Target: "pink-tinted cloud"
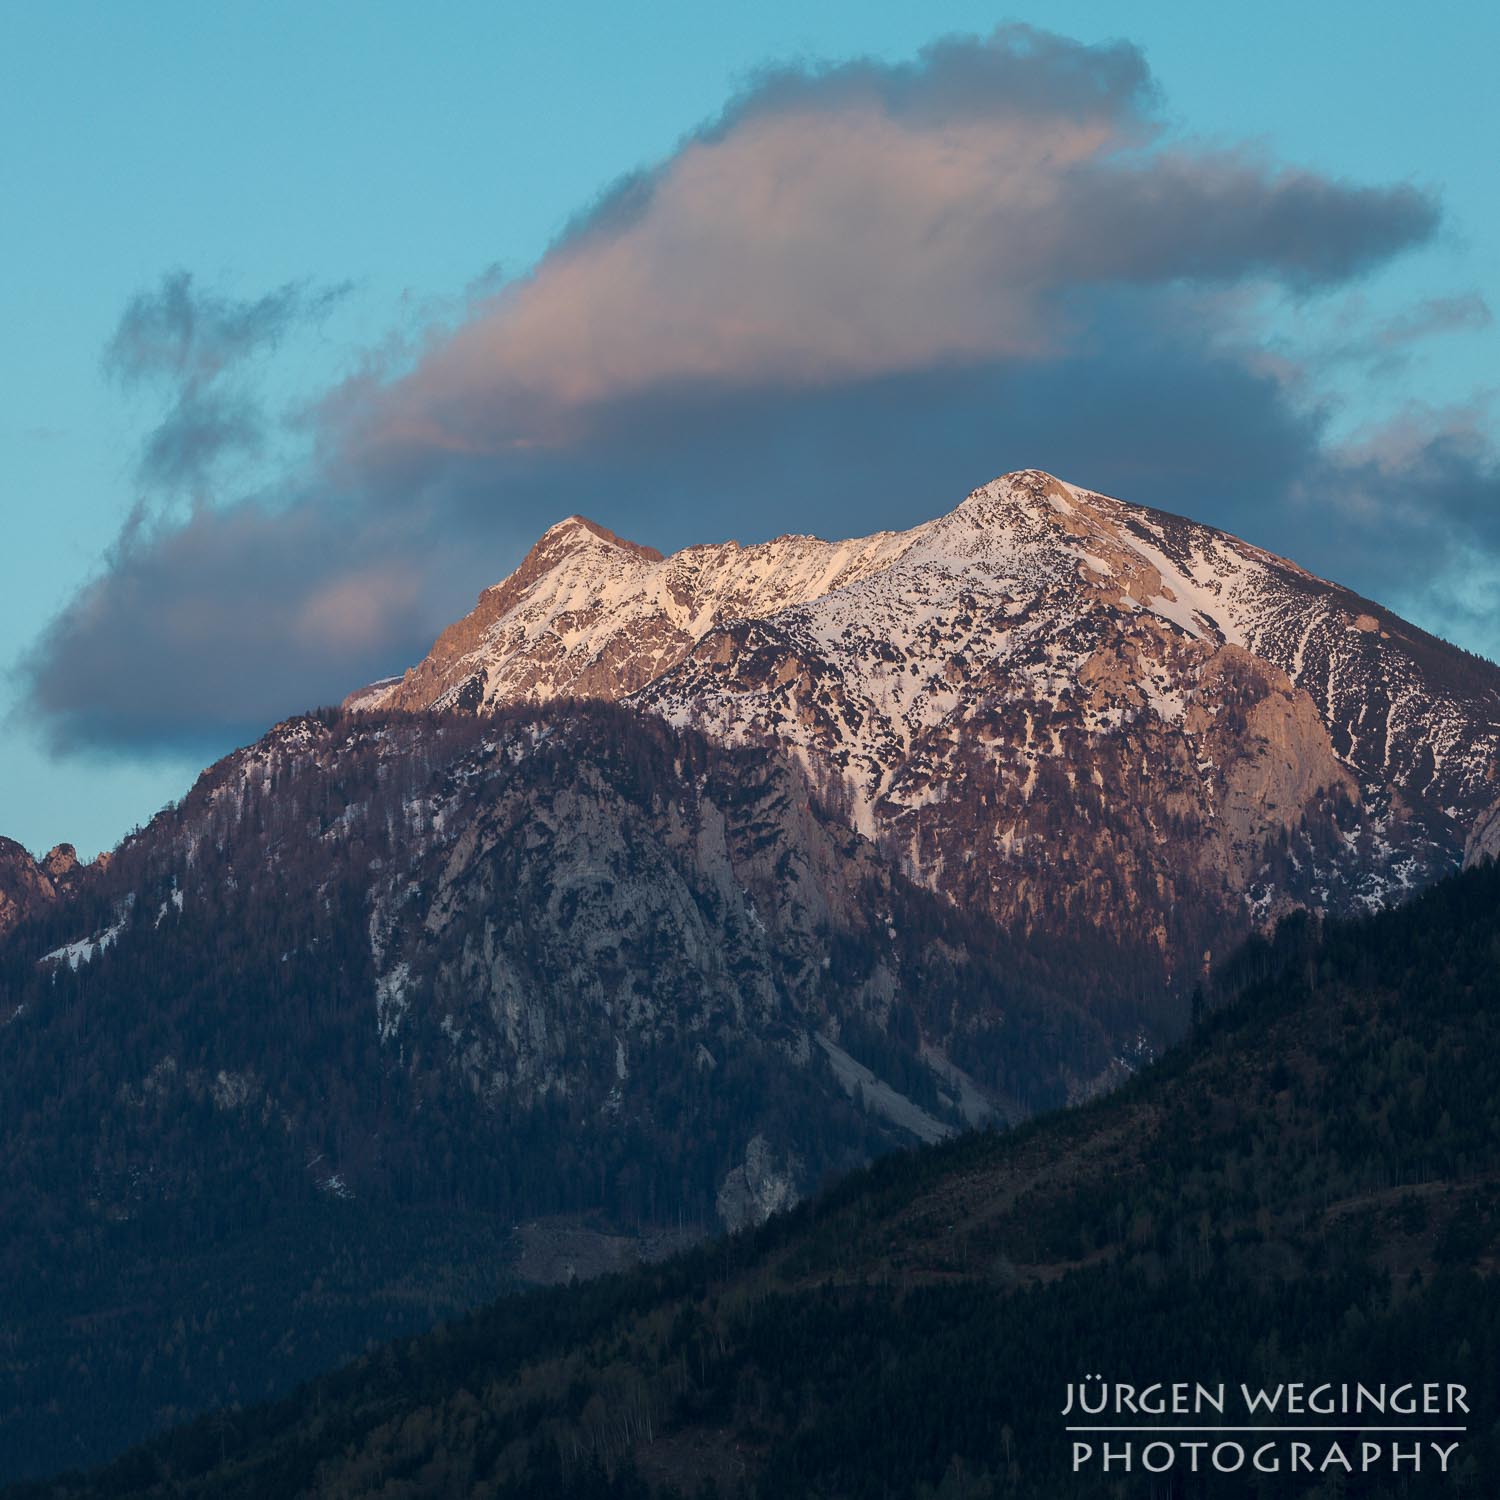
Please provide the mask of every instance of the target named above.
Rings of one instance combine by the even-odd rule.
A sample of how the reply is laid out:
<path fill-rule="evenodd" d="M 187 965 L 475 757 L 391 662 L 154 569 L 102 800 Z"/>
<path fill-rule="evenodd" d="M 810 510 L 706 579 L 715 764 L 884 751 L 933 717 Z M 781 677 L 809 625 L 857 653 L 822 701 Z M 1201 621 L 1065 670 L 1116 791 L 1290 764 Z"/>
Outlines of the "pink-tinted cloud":
<path fill-rule="evenodd" d="M 414 371 L 359 405 L 350 440 L 378 451 L 409 446 L 464 454 L 574 441 L 580 412 L 666 384 L 812 387 L 950 365 L 1051 356 L 1070 342 L 1069 314 L 1060 294 L 1086 287 L 1218 283 L 1263 276 L 1299 286 L 1334 282 L 1431 234 L 1438 217 L 1433 201 L 1410 187 L 1358 188 L 1229 152 L 1160 147 L 1142 60 L 1121 45 L 1094 50 L 1011 27 L 982 42 L 942 44 L 905 69 L 864 65 L 766 78 L 653 171 L 631 179 L 564 235 L 530 275 L 482 302 L 465 325 L 426 354 Z"/>

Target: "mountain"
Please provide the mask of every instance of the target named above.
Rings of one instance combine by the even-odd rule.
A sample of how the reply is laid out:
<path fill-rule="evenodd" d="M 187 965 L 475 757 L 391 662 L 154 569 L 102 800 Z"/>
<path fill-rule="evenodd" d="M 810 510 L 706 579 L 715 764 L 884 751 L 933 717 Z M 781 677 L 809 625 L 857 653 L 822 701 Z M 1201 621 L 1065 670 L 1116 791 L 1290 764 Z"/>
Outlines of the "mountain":
<path fill-rule="evenodd" d="M 28 1294 L 9 1314 L 0 1384 L 0 1448 L 17 1472 L 37 1471 L 64 1453 L 97 1458 L 185 1411 L 266 1394 L 357 1352 L 368 1339 L 425 1326 L 524 1276 L 541 1282 L 667 1250 L 718 1228 L 753 1224 L 883 1150 L 1080 1098 L 1126 1074 L 1108 1013 L 1033 956 L 895 872 L 871 844 L 821 807 L 795 763 L 764 750 L 732 749 L 610 704 L 563 703 L 489 716 L 321 713 L 291 719 L 216 765 L 67 900 L 47 901 L 0 944 L 0 1077 L 7 1171 L 0 1183 L 0 1276 Z"/>
<path fill-rule="evenodd" d="M 1297 907 L 1342 914 L 1372 909 L 1457 867 L 1473 822 L 1494 800 L 1500 729 L 1500 670 L 1287 561 L 1209 527 L 1022 471 L 976 490 L 951 513 L 908 531 L 836 543 L 796 535 L 749 548 L 731 542 L 662 556 L 576 516 L 556 527 L 403 677 L 352 694 L 349 708 L 493 710 L 575 696 L 619 701 L 730 744 L 772 745 L 795 756 L 825 800 L 914 880 L 1024 939 L 1096 951 L 1096 972 L 1117 975 L 1151 1022 L 1171 1028 L 1210 956 Z"/>
<path fill-rule="evenodd" d="M 430 1336 L 389 1346 L 277 1403 L 209 1418 L 136 1450 L 105 1469 L 17 1492 L 16 1500 L 167 1496 L 617 1497 L 671 1496 L 1014 1497 L 1018 1500 L 1162 1495 L 1416 1497 L 1485 1492 L 1500 1448 L 1500 996 L 1493 957 L 1500 938 L 1500 868 L 1487 863 L 1377 917 L 1325 923 L 1296 917 L 1225 965 L 1195 1036 L 1116 1092 L 1083 1108 L 885 1160 L 763 1227 L 628 1275 L 501 1302 Z M 1143 1390 L 1155 1381 L 1274 1390 L 1298 1433 L 1178 1433 L 1172 1473 L 1142 1472 L 1143 1435 L 1111 1433 L 1105 1441 L 1135 1445 L 1132 1471 L 1103 1473 L 1097 1456 L 1073 1473 L 1070 1391 Z M 1464 1392 L 1455 1433 L 1326 1430 L 1329 1423 L 1415 1425 L 1407 1409 L 1291 1415 L 1284 1388 L 1293 1381 L 1341 1402 L 1368 1390 Z M 1246 1444 L 1239 1472 L 1189 1472 L 1189 1441 Z M 1224 1414 L 1150 1416 L 1157 1425 L 1235 1425 L 1237 1393 Z M 1392 1469 L 1392 1443 L 1421 1454 Z"/>
<path fill-rule="evenodd" d="M 0 1272 L 15 1298 L 0 1363 L 0 1452 L 13 1475 L 100 1457 L 193 1410 L 267 1396 L 388 1336 L 421 1329 L 517 1282 L 556 1282 L 664 1254 L 722 1228 L 751 1227 L 878 1154 L 1107 1093 L 1183 1031 L 1216 955 L 1285 912 L 1357 913 L 1488 851 L 1500 673 L 1335 587 L 1221 533 L 1025 473 L 995 482 L 927 526 L 840 544 L 802 538 L 659 555 L 576 518 L 559 526 L 404 678 L 287 722 L 207 770 L 185 798 L 86 872 L 62 849 L 40 865 L 11 845 L 1 862 L 11 930 L 0 937 L 0 1112 L 9 1169 L 0 1182 Z"/>

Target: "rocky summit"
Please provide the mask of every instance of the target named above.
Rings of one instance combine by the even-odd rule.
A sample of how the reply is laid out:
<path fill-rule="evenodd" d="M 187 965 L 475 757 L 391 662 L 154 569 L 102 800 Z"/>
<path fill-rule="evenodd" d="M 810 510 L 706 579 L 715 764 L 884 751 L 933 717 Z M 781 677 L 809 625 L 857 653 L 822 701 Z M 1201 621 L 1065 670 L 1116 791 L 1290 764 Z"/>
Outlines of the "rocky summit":
<path fill-rule="evenodd" d="M 25 918 L 76 892 L 83 883 L 109 863 L 106 855 L 92 867 L 80 863 L 74 846 L 66 843 L 55 846 L 40 860 L 36 860 L 23 846 L 8 838 L 0 838 L 0 938 Z"/>

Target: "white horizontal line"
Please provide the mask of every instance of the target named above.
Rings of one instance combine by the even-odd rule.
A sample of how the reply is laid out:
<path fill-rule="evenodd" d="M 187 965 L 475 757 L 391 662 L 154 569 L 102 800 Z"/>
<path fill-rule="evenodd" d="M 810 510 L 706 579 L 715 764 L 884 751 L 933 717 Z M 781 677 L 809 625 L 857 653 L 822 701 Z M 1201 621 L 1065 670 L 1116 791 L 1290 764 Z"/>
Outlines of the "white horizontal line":
<path fill-rule="evenodd" d="M 1320 1426 L 1299 1424 L 1282 1426 L 1068 1426 L 1063 1430 L 1071 1432 L 1407 1432 L 1411 1433 L 1432 1432 L 1467 1432 L 1466 1426 L 1437 1426 L 1415 1425 L 1381 1426 L 1370 1425 Z"/>

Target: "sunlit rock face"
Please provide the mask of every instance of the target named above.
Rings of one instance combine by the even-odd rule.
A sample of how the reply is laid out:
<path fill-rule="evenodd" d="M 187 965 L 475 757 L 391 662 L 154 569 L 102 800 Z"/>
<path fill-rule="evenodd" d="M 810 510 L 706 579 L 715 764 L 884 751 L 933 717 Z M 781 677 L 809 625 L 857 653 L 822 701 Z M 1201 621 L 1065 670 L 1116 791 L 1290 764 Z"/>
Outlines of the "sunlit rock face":
<path fill-rule="evenodd" d="M 0 938 L 12 930 L 20 921 L 77 890 L 100 865 L 107 865 L 107 855 L 93 867 L 80 864 L 73 844 L 58 844 L 38 862 L 21 844 L 0 836 Z"/>

